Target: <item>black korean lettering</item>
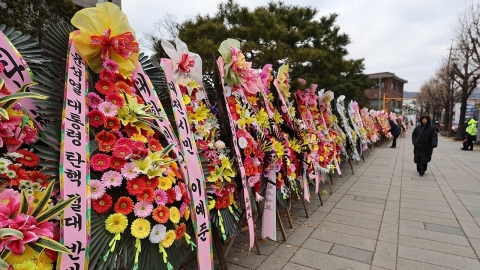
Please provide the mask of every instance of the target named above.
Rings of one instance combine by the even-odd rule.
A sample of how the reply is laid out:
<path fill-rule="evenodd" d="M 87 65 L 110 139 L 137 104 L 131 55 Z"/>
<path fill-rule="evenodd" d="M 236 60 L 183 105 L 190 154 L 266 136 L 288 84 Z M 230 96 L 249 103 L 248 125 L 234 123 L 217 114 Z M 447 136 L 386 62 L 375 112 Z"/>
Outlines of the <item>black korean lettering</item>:
<path fill-rule="evenodd" d="M 195 211 L 197 215 L 203 215 L 201 216 L 205 217 L 205 207 L 204 202 L 203 200 L 199 200 L 198 204 L 197 205 L 196 207 L 195 205 Z"/>
<path fill-rule="evenodd" d="M 175 92 L 175 85 L 173 81 L 169 81 L 171 82 L 168 82 L 168 87 L 170 91 Z"/>
<path fill-rule="evenodd" d="M 198 231 L 198 236 L 202 242 L 206 241 L 207 239 L 205 235 L 208 233 L 209 233 L 209 231 L 207 227 L 207 225 L 204 221 L 200 226 L 199 233 Z"/>
<path fill-rule="evenodd" d="M 3 72 L 10 80 L 16 73 L 21 78 L 22 82 L 22 83 L 18 82 L 15 80 L 13 80 L 14 84 L 19 88 L 24 84 L 25 80 L 23 73 L 25 71 L 25 67 L 21 64 L 16 63 L 14 58 L 12 57 L 8 51 L 3 48 L 0 48 L 0 58 L 4 57 L 4 55 L 7 59 L 3 58 L 6 60 L 0 60 L 0 64 L 1 62 L 3 64 L 5 68 Z M 12 67 L 10 68 L 7 67 Z"/>
<path fill-rule="evenodd" d="M 80 146 L 81 144 L 81 133 L 79 130 L 75 130 L 68 128 L 66 131 L 66 136 L 72 138 L 72 143 L 76 146 Z M 80 129 L 79 128 L 81 127 L 77 124 L 73 124 L 74 128 Z"/>
<path fill-rule="evenodd" d="M 65 246 L 68 248 L 72 251 L 72 254 L 68 255 L 72 261 L 78 261 L 80 258 L 81 257 L 77 255 L 79 255 L 84 252 L 85 252 L 85 246 L 84 248 L 82 242 L 78 241 L 75 242 L 77 243 L 72 243 L 71 246 Z M 76 268 L 74 269 L 78 269 L 80 268 Z M 72 268 L 73 267 L 69 268 L 72 269 Z"/>
<path fill-rule="evenodd" d="M 79 101 L 75 99 L 76 100 L 67 99 L 67 103 L 66 105 L 72 108 L 77 111 L 78 114 L 81 114 L 81 105 L 80 101 Z"/>
<path fill-rule="evenodd" d="M 66 217 L 64 218 L 65 222 L 65 226 L 69 227 L 73 227 L 79 231 L 79 233 L 82 229 L 82 215 L 77 213 L 69 217 Z"/>
<path fill-rule="evenodd" d="M 194 154 L 193 149 L 192 143 L 190 138 L 188 138 L 184 140 L 183 139 L 182 143 L 184 147 L 184 150 L 188 152 L 191 156 L 192 155 Z"/>
<path fill-rule="evenodd" d="M 80 170 L 76 170 L 66 169 L 64 172 L 66 176 L 70 182 L 76 183 L 77 187 L 80 187 L 81 183 L 81 179 L 82 175 Z"/>
<path fill-rule="evenodd" d="M 137 77 L 135 81 L 135 85 L 137 89 L 141 94 L 142 92 L 150 97 L 151 95 L 151 91 L 149 87 L 146 79 L 142 73 L 136 73 Z"/>
<path fill-rule="evenodd" d="M 72 87 L 73 92 L 74 92 L 76 95 L 81 96 L 82 86 L 81 87 L 81 82 L 76 82 L 72 79 L 69 79 L 69 83 Z"/>
<path fill-rule="evenodd" d="M 81 212 L 82 205 L 81 204 L 81 198 L 79 194 L 68 194 L 67 196 L 68 198 L 72 198 L 76 196 L 78 196 L 78 198 L 74 201 L 73 202 L 70 206 L 71 210 L 77 213 Z"/>
<path fill-rule="evenodd" d="M 67 161 L 69 161 L 72 166 L 76 168 L 80 168 L 81 163 L 85 163 L 85 160 L 83 160 L 81 155 L 77 152 L 73 152 L 67 151 L 65 153 Z"/>
<path fill-rule="evenodd" d="M 171 141 L 173 140 L 173 137 L 169 129 L 167 129 L 169 128 L 165 126 L 163 130 L 164 130 L 163 135 L 164 133 L 165 137 Z"/>
<path fill-rule="evenodd" d="M 201 198 L 202 194 L 200 187 L 200 180 L 201 179 L 197 178 L 195 179 L 196 183 L 193 183 L 192 181 L 191 188 L 193 192 L 197 192 L 198 189 L 199 195 Z"/>
<path fill-rule="evenodd" d="M 179 100 L 175 99 L 174 98 L 172 106 L 175 108 L 176 108 L 176 112 L 181 113 L 179 114 L 184 115 L 184 111 L 183 113 L 182 108 Z"/>
<path fill-rule="evenodd" d="M 84 123 L 83 123 L 81 118 L 79 114 L 72 112 L 70 112 L 70 118 L 67 117 L 66 120 L 70 121 L 74 123 L 76 123 L 82 126 L 84 126 Z"/>
<path fill-rule="evenodd" d="M 82 57 L 77 53 L 71 53 L 72 59 L 77 67 L 79 67 L 83 66 L 84 63 Z"/>
<path fill-rule="evenodd" d="M 75 66 L 71 66 L 70 69 L 73 70 L 73 75 L 77 77 L 77 81 L 79 82 L 83 80 L 82 79 L 83 72 L 81 68 Z"/>

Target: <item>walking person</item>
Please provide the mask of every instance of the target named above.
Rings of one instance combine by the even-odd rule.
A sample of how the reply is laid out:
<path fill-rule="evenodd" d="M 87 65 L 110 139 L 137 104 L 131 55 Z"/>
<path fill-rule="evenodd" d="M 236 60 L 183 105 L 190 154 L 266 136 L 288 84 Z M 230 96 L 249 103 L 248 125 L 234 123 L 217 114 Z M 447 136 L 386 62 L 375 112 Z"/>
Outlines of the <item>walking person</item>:
<path fill-rule="evenodd" d="M 420 118 L 420 125 L 415 128 L 412 134 L 412 142 L 414 146 L 414 161 L 417 166 L 417 170 L 420 175 L 424 175 L 424 174 L 427 169 L 427 164 L 431 161 L 431 157 L 433 152 L 433 148 L 436 148 L 438 144 L 438 139 L 436 129 L 431 124 L 431 118 L 425 115 Z"/>
<path fill-rule="evenodd" d="M 466 129 L 467 136 L 467 140 L 466 149 L 464 150 L 468 150 L 473 151 L 473 141 L 477 140 L 476 139 L 476 132 L 477 130 L 476 125 L 477 121 L 474 121 L 476 120 L 472 118 L 468 123 L 468 125 Z"/>
<path fill-rule="evenodd" d="M 400 133 L 400 128 L 398 126 L 394 121 L 390 119 L 389 121 L 390 127 L 389 133 L 390 132 L 392 134 L 393 138 L 392 146 L 389 148 L 396 148 L 396 140 L 399 136 L 401 132 Z"/>

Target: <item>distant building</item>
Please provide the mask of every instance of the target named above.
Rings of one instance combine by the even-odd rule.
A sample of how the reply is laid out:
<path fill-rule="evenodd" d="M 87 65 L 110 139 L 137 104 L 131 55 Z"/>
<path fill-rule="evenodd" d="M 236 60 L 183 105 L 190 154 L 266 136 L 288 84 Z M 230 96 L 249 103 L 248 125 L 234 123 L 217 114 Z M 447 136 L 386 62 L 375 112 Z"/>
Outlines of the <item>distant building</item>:
<path fill-rule="evenodd" d="M 117 5 L 121 8 L 121 0 L 72 0 L 72 2 L 80 8 L 94 7 L 97 4 L 95 3 L 107 2 L 111 2 Z"/>
<path fill-rule="evenodd" d="M 393 73 L 389 72 L 380 72 L 382 73 L 367 74 L 369 77 L 375 84 L 372 88 L 365 90 L 365 95 L 369 98 L 370 102 L 369 107 L 373 109 L 382 109 L 383 101 L 383 95 L 386 94 L 387 101 L 385 102 L 385 106 L 388 111 L 392 111 L 397 113 L 401 113 L 402 107 L 402 100 L 388 100 L 388 98 L 403 98 L 404 84 L 408 83 L 408 81 L 397 76 Z"/>

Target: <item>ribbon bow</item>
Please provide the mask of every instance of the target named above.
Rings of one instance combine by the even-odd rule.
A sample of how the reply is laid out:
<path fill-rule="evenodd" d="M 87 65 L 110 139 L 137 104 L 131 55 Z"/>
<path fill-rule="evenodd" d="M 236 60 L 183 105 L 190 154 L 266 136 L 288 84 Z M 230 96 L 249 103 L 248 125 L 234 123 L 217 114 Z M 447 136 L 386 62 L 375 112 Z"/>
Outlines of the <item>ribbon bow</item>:
<path fill-rule="evenodd" d="M 126 59 L 127 59 L 133 54 L 139 52 L 139 44 L 135 40 L 135 38 L 131 32 L 127 32 L 114 37 L 110 37 L 111 29 L 107 29 L 99 36 L 91 36 L 90 44 L 97 46 L 103 46 L 101 55 L 102 59 L 110 59 L 110 48 L 114 50 L 117 54 Z"/>

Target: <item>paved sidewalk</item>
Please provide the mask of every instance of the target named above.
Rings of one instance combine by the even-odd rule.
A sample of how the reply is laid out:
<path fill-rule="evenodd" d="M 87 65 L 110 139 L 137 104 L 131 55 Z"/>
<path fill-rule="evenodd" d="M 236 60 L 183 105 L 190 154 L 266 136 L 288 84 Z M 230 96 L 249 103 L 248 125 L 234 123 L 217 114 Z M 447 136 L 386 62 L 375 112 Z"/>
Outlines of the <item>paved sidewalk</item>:
<path fill-rule="evenodd" d="M 439 137 L 439 147 L 434 150 L 433 158 L 424 177 L 419 176 L 413 162 L 413 148 L 409 133 L 405 138 L 399 138 L 396 150 L 383 146 L 375 148 L 372 153 L 353 167 L 356 174 L 352 175 L 348 164 L 343 165 L 343 178 L 334 177 L 335 193 L 331 196 L 322 196 L 325 201 L 324 206 L 320 206 L 318 197 L 312 193 L 312 202 L 307 204 L 310 218 L 306 218 L 302 205 L 298 202 L 291 207 L 295 226 L 292 230 L 284 218 L 284 224 L 288 234 L 287 242 L 261 241 L 261 255 L 257 255 L 254 248 L 248 253 L 246 234 L 238 238 L 227 259 L 230 270 L 249 269 L 342 269 L 369 270 L 392 269 L 480 269 L 480 151 L 460 151 L 461 143 L 453 141 L 447 138 Z M 325 184 L 322 189 L 329 189 Z M 278 232 L 279 240 L 282 235 Z"/>

